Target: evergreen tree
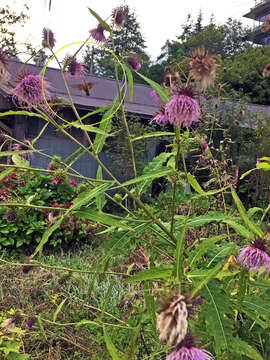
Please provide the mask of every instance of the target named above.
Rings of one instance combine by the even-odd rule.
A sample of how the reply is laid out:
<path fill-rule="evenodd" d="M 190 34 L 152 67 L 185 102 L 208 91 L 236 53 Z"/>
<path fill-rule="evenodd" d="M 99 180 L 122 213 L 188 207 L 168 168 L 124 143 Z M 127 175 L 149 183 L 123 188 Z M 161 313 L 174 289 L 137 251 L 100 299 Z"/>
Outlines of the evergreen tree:
<path fill-rule="evenodd" d="M 106 45 L 110 50 L 114 50 L 112 38 L 114 39 L 115 53 L 118 57 L 122 58 L 130 53 L 138 54 L 142 61 L 146 61 L 147 57 L 144 51 L 146 47 L 145 42 L 140 30 L 140 26 L 136 19 L 136 16 L 134 12 L 132 12 L 129 6 L 125 6 L 126 18 L 125 24 L 121 29 L 117 30 L 113 30 L 112 36 L 109 36 L 108 41 Z M 87 46 L 85 53 L 84 51 L 83 60 L 87 65 L 89 72 L 91 68 L 95 74 L 107 77 L 114 77 L 114 67 L 113 62 L 112 55 L 104 50 L 99 48 L 94 50 L 94 53 L 91 46 Z"/>

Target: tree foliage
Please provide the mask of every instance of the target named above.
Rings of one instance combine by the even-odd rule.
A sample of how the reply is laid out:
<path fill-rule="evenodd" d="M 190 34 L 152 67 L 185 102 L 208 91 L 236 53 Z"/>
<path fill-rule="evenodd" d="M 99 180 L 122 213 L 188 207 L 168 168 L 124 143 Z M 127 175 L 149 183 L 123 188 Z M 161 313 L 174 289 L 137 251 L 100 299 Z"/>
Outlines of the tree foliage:
<path fill-rule="evenodd" d="M 224 60 L 224 64 L 226 71 L 220 71 L 219 77 L 225 88 L 230 93 L 237 92 L 239 97 L 246 96 L 248 101 L 259 104 L 270 105 L 270 77 L 263 77 L 262 73 L 265 65 L 269 63 L 270 53 L 270 48 L 256 47 L 249 46 L 246 50 L 234 56 L 233 58 Z"/>
<path fill-rule="evenodd" d="M 0 8 L 0 30 L 1 34 L 0 43 L 1 48 L 11 57 L 18 58 L 19 54 L 20 54 L 19 45 L 24 45 L 24 52 L 33 53 L 33 48 L 31 44 L 25 41 L 23 44 L 18 44 L 16 37 L 16 26 L 24 26 L 29 17 L 27 13 L 29 9 L 27 5 L 25 4 L 20 12 L 16 10 L 12 10 L 8 5 Z"/>

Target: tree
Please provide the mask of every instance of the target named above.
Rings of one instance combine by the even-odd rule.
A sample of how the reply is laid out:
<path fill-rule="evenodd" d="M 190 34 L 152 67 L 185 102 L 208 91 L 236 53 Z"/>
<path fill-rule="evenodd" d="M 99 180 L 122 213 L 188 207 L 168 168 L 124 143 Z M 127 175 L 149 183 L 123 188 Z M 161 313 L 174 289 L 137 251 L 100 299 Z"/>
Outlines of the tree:
<path fill-rule="evenodd" d="M 141 33 L 139 23 L 137 22 L 135 13 L 131 11 L 130 6 L 125 6 L 126 16 L 126 20 L 124 25 L 121 29 L 113 31 L 112 36 L 109 36 L 108 41 L 106 45 L 110 50 L 114 50 L 115 54 L 121 58 L 122 58 L 130 53 L 136 53 L 140 58 L 141 62 L 144 62 L 148 60 L 148 58 L 144 50 L 146 48 L 145 41 Z M 114 77 L 114 68 L 112 56 L 103 50 L 95 49 L 95 52 L 92 56 L 92 48 L 88 45 L 86 49 L 83 56 L 84 62 L 86 63 L 89 70 L 94 63 L 94 72 L 98 75 L 109 77 Z M 113 42 L 112 37 L 114 40 L 114 47 Z"/>
<path fill-rule="evenodd" d="M 182 27 L 181 34 L 177 36 L 178 41 L 173 41 L 167 40 L 162 49 L 162 52 L 158 59 L 159 60 L 165 61 L 164 66 L 169 65 L 172 61 L 174 62 L 184 57 L 189 57 L 191 49 L 198 47 L 203 47 L 212 54 L 219 54 L 223 58 L 231 57 L 243 50 L 249 46 L 247 39 L 251 32 L 250 28 L 243 26 L 240 21 L 229 18 L 228 19 L 225 24 L 218 25 L 215 20 L 214 15 L 211 16 L 207 25 L 203 26 L 202 23 L 203 18 L 201 11 L 200 11 L 195 22 L 189 13 L 186 20 Z"/>
<path fill-rule="evenodd" d="M 224 87 L 229 94 L 237 93 L 239 97 L 247 96 L 249 101 L 254 103 L 268 105 L 270 104 L 270 77 L 264 77 L 262 75 L 264 68 L 270 61 L 270 49 L 266 47 L 254 47 L 250 46 L 245 50 L 230 59 L 225 59 L 223 64 L 227 71 L 225 72 L 220 68 L 218 76 L 220 82 L 224 84 Z"/>
<path fill-rule="evenodd" d="M 7 6 L 0 8 L 0 29 L 1 35 L 0 42 L 0 46 L 7 55 L 12 58 L 18 59 L 18 57 L 21 52 L 19 48 L 19 45 L 16 41 L 16 35 L 15 26 L 24 26 L 24 25 L 29 17 L 26 13 L 29 9 L 27 5 L 23 5 L 23 9 L 20 12 L 13 10 L 12 11 L 8 5 Z M 24 52 L 27 52 L 33 55 L 34 51 L 32 45 L 26 42 L 24 44 L 20 44 L 24 46 Z"/>

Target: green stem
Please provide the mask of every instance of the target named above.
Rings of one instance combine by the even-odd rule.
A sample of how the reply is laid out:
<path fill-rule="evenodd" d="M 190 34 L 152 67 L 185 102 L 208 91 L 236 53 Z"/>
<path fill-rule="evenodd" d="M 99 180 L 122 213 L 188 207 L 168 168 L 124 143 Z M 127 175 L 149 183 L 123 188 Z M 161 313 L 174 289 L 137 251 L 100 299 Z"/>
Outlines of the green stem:
<path fill-rule="evenodd" d="M 0 164 L 1 167 L 7 167 L 16 168 L 24 170 L 35 171 L 40 172 L 44 172 L 52 174 L 56 171 L 52 170 L 48 170 L 40 168 L 35 168 L 23 166 L 19 166 L 11 164 Z M 75 174 L 67 173 L 67 175 L 85 180 L 90 182 L 105 183 L 109 183 L 112 181 L 110 180 L 105 180 L 90 178 Z"/>
<path fill-rule="evenodd" d="M 259 225 L 261 225 L 265 217 L 270 209 L 270 203 L 264 212 L 259 222 Z"/>
<path fill-rule="evenodd" d="M 178 172 L 180 151 L 180 127 L 176 127 L 175 131 L 176 135 L 177 155 L 176 153 L 175 160 L 175 169 L 176 173 Z M 175 198 L 177 186 L 177 178 L 173 184 L 173 191 L 172 202 L 172 206 L 171 213 L 172 211 L 171 218 L 171 227 L 170 230 L 172 235 L 173 233 L 174 222 L 175 210 Z"/>
<path fill-rule="evenodd" d="M 54 211 L 55 210 L 60 210 L 64 211 L 68 209 L 58 207 L 54 207 L 42 206 L 29 204 L 19 203 L 0 203 L 0 207 L 25 207 L 39 209 L 46 209 Z"/>
<path fill-rule="evenodd" d="M 94 274 L 98 272 L 95 270 L 83 270 L 70 268 L 58 266 L 52 266 L 41 263 L 35 262 L 28 263 L 24 263 L 10 262 L 3 259 L 0 259 L 0 262 L 4 263 L 10 266 L 17 266 L 24 267 L 22 266 L 34 267 L 38 267 L 56 270 L 71 272 L 81 273 L 85 273 Z M 111 272 L 105 272 L 101 271 L 97 273 L 111 275 L 132 276 L 125 273 Z"/>
<path fill-rule="evenodd" d="M 137 173 L 135 157 L 134 151 L 133 144 L 131 140 L 131 136 L 128 125 L 124 108 L 123 103 L 121 106 L 122 117 L 121 118 L 126 131 L 127 136 L 128 140 L 129 148 L 131 156 L 132 163 L 133 169 L 134 177 L 137 177 Z M 121 93 L 118 75 L 118 65 L 116 61 L 114 61 L 114 69 L 117 87 L 119 100 L 120 98 L 121 100 Z M 115 53 L 115 49 L 114 40 L 112 37 L 113 50 Z"/>

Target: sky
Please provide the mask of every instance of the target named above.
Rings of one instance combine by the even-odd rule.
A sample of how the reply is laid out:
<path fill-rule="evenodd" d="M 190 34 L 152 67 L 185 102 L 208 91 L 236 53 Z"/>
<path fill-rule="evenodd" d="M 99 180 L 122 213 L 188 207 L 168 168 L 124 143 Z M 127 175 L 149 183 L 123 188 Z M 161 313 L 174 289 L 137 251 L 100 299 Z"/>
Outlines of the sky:
<path fill-rule="evenodd" d="M 129 5 L 132 10 L 134 10 L 141 27 L 141 32 L 146 41 L 147 48 L 146 51 L 153 61 L 160 54 L 160 50 L 167 39 L 173 40 L 181 31 L 181 24 L 185 23 L 188 13 L 191 13 L 195 20 L 200 9 L 202 10 L 204 23 L 207 23 L 210 16 L 213 12 L 218 23 L 223 23 L 229 17 L 241 20 L 245 24 L 252 26 L 254 21 L 241 17 L 255 4 L 255 0 L 168 0 L 164 1 L 152 0 L 60 0 L 52 0 L 51 12 L 48 11 L 48 6 L 49 0 L 1 0 L 0 5 L 8 3 L 11 8 L 20 9 L 25 2 L 30 9 L 29 13 L 31 17 L 23 28 L 17 28 L 16 34 L 19 41 L 22 41 L 27 38 L 37 47 L 40 43 L 42 27 L 48 27 L 52 29 L 57 40 L 56 50 L 72 42 L 82 41 L 86 39 L 89 33 L 89 30 L 95 27 L 97 22 L 89 12 L 87 7 L 91 8 L 95 11 L 105 20 L 110 15 L 112 9 L 120 5 Z"/>

